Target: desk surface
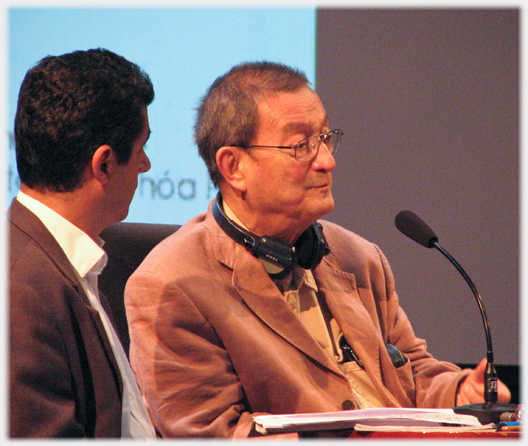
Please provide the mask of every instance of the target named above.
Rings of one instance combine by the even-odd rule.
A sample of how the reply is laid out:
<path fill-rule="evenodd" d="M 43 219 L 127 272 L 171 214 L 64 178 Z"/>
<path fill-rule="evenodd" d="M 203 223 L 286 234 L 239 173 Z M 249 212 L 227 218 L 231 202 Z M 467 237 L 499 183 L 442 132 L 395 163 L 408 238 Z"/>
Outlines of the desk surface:
<path fill-rule="evenodd" d="M 430 431 L 422 432 L 414 432 L 392 431 L 388 432 L 376 431 L 355 431 L 352 429 L 342 429 L 340 430 L 331 430 L 321 431 L 303 432 L 299 434 L 300 438 L 339 438 L 362 439 L 382 439 L 390 438 L 395 439 L 414 438 L 437 439 L 457 439 L 461 438 L 484 439 L 519 439 L 521 436 L 521 430 L 509 430 L 487 431 L 478 430 L 472 431 L 450 431 L 434 432 Z"/>

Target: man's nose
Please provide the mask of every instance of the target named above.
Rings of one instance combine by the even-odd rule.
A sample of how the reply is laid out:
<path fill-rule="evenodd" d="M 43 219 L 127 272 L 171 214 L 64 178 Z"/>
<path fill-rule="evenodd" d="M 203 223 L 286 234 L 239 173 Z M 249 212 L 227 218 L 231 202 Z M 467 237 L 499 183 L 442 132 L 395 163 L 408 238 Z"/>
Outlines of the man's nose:
<path fill-rule="evenodd" d="M 149 171 L 151 167 L 151 165 L 149 157 L 145 154 L 143 159 L 142 160 L 140 168 L 142 173 Z"/>
<path fill-rule="evenodd" d="M 332 171 L 336 166 L 335 159 L 329 148 L 324 141 L 321 141 L 318 149 L 317 153 L 312 162 L 312 167 L 317 170 Z"/>

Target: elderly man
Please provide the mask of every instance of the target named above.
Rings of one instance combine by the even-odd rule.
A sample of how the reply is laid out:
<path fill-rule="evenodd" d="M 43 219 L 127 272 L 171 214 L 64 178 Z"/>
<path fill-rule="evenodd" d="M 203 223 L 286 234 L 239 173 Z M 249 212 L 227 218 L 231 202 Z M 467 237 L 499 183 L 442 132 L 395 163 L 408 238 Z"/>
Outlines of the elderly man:
<path fill-rule="evenodd" d="M 206 213 L 197 216 L 155 248 L 129 280 L 125 296 L 131 334 L 131 361 L 160 433 L 166 437 L 243 437 L 249 434 L 253 415 L 333 411 L 369 407 L 449 407 L 483 400 L 481 368 L 461 371 L 456 365 L 434 359 L 427 351 L 425 342 L 415 336 L 404 311 L 400 308 L 389 264 L 378 247 L 339 226 L 318 219 L 333 210 L 332 172 L 343 132 L 332 128 L 322 103 L 302 73 L 279 64 L 263 62 L 239 65 L 215 81 L 201 103 L 196 128 L 197 145 L 220 192 Z M 500 400 L 508 400 L 509 392 L 501 382 Z"/>
<path fill-rule="evenodd" d="M 139 174 L 150 169 L 150 161 L 143 150 L 150 133 L 147 108 L 154 98 L 154 90 L 149 78 L 138 66 L 107 50 L 95 49 L 45 58 L 27 72 L 21 87 L 15 121 L 16 156 L 21 188 L 9 209 L 10 357 L 9 365 L 10 437 L 114 437 L 155 438 L 156 434 L 126 355 L 114 328 L 107 302 L 98 292 L 97 279 L 107 259 L 98 234 L 109 225 L 125 218 L 136 188 Z"/>

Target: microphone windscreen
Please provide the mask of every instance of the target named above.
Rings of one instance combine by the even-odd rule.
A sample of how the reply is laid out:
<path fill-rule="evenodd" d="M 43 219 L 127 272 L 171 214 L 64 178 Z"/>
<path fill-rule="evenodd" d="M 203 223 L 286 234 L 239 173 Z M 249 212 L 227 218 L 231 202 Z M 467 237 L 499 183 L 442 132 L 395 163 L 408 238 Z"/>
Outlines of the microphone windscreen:
<path fill-rule="evenodd" d="M 400 212 L 399 212 L 395 218 L 395 224 L 398 230 L 416 242 L 428 248 L 434 248 L 434 243 L 438 241 L 438 238 L 432 229 L 419 217 L 411 211 L 405 210 Z"/>

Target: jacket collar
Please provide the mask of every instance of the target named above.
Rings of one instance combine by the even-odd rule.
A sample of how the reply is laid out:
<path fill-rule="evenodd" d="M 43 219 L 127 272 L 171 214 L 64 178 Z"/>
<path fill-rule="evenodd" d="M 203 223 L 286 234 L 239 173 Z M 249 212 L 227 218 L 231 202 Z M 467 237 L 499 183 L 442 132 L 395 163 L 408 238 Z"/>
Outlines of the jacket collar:
<path fill-rule="evenodd" d="M 82 291 L 82 287 L 68 258 L 58 243 L 39 218 L 23 205 L 15 198 L 12 203 L 8 211 L 8 217 L 11 222 L 23 232 L 27 234 L 35 243 L 39 245 L 57 267 L 73 286 L 79 289 L 87 304 L 89 303 L 87 298 Z M 15 252 L 11 252 L 11 258 L 19 254 Z"/>

